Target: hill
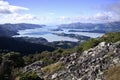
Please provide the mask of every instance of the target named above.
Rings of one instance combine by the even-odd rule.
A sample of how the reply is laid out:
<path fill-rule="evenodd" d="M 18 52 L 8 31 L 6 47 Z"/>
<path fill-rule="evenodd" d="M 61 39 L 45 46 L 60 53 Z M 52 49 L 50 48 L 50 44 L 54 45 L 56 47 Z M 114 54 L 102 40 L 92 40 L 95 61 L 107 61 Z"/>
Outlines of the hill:
<path fill-rule="evenodd" d="M 23 54 L 30 53 L 36 51 L 40 49 L 38 52 L 41 52 L 41 50 L 46 50 L 46 49 L 51 50 L 51 47 L 50 47 L 43 45 L 34 44 L 22 41 L 17 41 L 16 39 L 5 37 L 1 37 L 0 41 L 1 46 L 0 44 L 1 49 L 13 50 L 14 51 L 20 52 L 22 53 L 11 52 L 3 53 L 5 52 L 0 52 L 0 79 L 5 80 L 3 79 L 12 80 L 60 80 L 58 79 L 67 80 L 119 80 L 119 75 L 120 69 L 119 71 L 120 63 L 120 36 L 120 32 L 114 32 L 112 33 L 108 33 L 99 38 L 89 40 L 80 44 L 74 48 L 70 49 L 63 49 L 59 48 L 52 52 L 45 51 L 41 53 L 32 54 L 23 56 Z"/>
<path fill-rule="evenodd" d="M 28 54 L 32 54 L 36 52 L 48 51 L 52 51 L 56 48 L 53 48 L 53 47 L 41 44 L 30 43 L 28 42 L 16 40 L 17 39 L 6 37 L 0 37 L 0 49 L 5 50 L 13 51 L 22 53 L 22 55 Z"/>
<path fill-rule="evenodd" d="M 0 33 L 1 31 L 0 36 L 13 36 L 18 34 L 17 31 L 20 30 L 29 29 L 40 28 L 45 25 L 30 24 L 22 23 L 18 23 L 20 24 L 0 24 Z"/>
<path fill-rule="evenodd" d="M 111 22 L 107 23 L 101 23 L 97 24 L 89 23 L 77 23 L 65 24 L 59 25 L 60 30 L 61 29 L 65 29 L 63 28 L 67 29 L 71 29 L 70 32 L 80 32 L 80 31 L 83 32 L 89 32 L 102 33 L 113 32 L 120 31 L 120 22 Z M 80 29 L 84 29 L 85 30 L 81 31 L 82 30 L 78 31 Z M 79 29 L 77 30 L 71 30 L 73 29 Z"/>
<path fill-rule="evenodd" d="M 54 80 L 58 79 L 67 80 L 105 80 L 105 76 L 105 75 L 110 74 L 110 73 L 107 73 L 107 70 L 111 67 L 115 67 L 120 65 L 120 56 L 119 58 L 120 54 L 119 55 L 120 51 L 120 42 L 114 43 L 109 43 L 103 42 L 101 43 L 95 47 L 83 52 L 84 53 L 74 53 L 69 56 L 66 57 L 59 60 L 58 62 L 45 67 L 41 68 L 41 70 L 43 74 L 44 75 L 40 75 L 40 69 L 38 73 L 41 78 L 44 78 L 48 80 Z M 114 79 L 114 76 L 113 77 L 113 79 L 110 80 L 114 80 L 119 80 L 118 77 L 119 79 L 119 75 L 116 73 L 117 74 L 113 74 L 111 73 L 111 75 L 117 75 L 118 75 L 118 76 L 116 76 L 116 79 Z M 35 68 L 37 72 L 37 70 L 35 67 L 34 70 Z M 109 80 L 110 79 L 106 79 L 107 80 Z M 32 67 L 31 69 L 33 69 Z M 117 70 L 119 70 L 118 68 Z"/>
<path fill-rule="evenodd" d="M 89 41 L 84 43 L 84 45 L 82 44 L 78 49 L 83 51 L 75 51 L 70 54 L 66 56 L 64 56 L 63 55 L 66 50 L 63 51 L 59 49 L 60 50 L 56 51 L 57 53 L 54 53 L 55 51 L 53 53 L 49 53 L 49 54 L 49 58 L 54 59 L 54 58 L 52 55 L 56 56 L 57 60 L 55 61 L 51 64 L 46 66 L 45 64 L 44 66 L 44 60 L 38 61 L 35 62 L 31 64 L 24 67 L 24 72 L 26 75 L 26 72 L 36 72 L 38 76 L 42 79 L 49 80 L 60 80 L 58 79 L 67 80 L 117 80 L 115 79 L 119 80 L 119 75 L 117 71 L 114 71 L 114 73 L 110 73 L 114 70 L 119 70 L 120 60 L 120 37 L 117 35 L 120 35 L 120 32 L 116 32 L 118 33 L 108 33 L 103 36 L 100 38 L 94 39 L 100 42 L 95 43 L 97 42 L 93 40 L 89 40 Z M 81 50 L 88 45 L 87 49 Z M 57 54 L 58 55 L 60 56 L 60 53 L 62 56 L 60 57 L 58 59 Z M 47 54 L 45 52 L 44 55 L 47 55 L 48 53 L 47 51 Z M 109 75 L 112 75 L 110 78 Z"/>

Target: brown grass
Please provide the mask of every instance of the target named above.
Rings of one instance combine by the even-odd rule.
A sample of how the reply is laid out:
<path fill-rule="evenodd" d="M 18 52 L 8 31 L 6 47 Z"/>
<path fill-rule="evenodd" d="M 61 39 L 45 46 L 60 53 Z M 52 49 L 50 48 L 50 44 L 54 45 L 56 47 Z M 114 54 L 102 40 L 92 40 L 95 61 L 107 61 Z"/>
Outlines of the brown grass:
<path fill-rule="evenodd" d="M 20 77 L 16 77 L 15 80 L 20 80 Z"/>
<path fill-rule="evenodd" d="M 116 65 L 118 66 L 110 67 L 109 69 L 106 73 L 105 76 L 105 80 L 120 80 L 120 65 Z"/>
<path fill-rule="evenodd" d="M 59 61 L 59 62 L 52 64 L 42 68 L 41 70 L 46 74 L 50 74 L 53 73 L 58 70 L 62 68 L 63 67 L 63 63 Z"/>

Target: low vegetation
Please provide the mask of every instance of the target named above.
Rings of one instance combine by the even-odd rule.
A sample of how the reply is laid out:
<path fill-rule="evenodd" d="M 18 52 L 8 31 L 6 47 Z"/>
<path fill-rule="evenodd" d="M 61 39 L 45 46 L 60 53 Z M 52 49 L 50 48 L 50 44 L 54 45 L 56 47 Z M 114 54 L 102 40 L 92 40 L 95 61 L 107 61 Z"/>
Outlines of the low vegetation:
<path fill-rule="evenodd" d="M 94 38 L 96 39 L 93 38 L 89 40 L 86 42 L 81 43 L 80 45 L 76 47 L 77 52 L 79 52 L 87 50 L 94 47 L 99 44 L 99 43 L 104 41 L 107 42 L 114 42 L 112 43 L 119 41 L 120 41 L 120 32 L 114 32 L 112 33 L 108 33 L 103 36 L 99 38 Z"/>
<path fill-rule="evenodd" d="M 116 65 L 118 66 L 110 67 L 109 69 L 106 73 L 105 76 L 105 80 L 120 80 L 120 65 Z"/>
<path fill-rule="evenodd" d="M 32 54 L 28 55 L 23 57 L 24 60 L 26 65 L 39 60 L 43 61 L 45 64 L 46 65 L 48 65 L 56 62 L 62 57 L 68 56 L 69 55 L 74 52 L 75 52 L 75 49 L 65 49 L 59 48 L 54 51 L 52 52 L 45 51 L 41 53 L 35 53 L 34 55 Z"/>
<path fill-rule="evenodd" d="M 120 32 L 111 32 L 113 33 L 108 33 L 103 36 L 100 38 L 98 39 L 101 41 L 111 42 L 115 42 L 120 41 Z"/>
<path fill-rule="evenodd" d="M 13 52 L 9 52 L 5 54 L 1 54 L 0 59 L 0 79 L 3 80 L 14 80 L 17 75 L 20 75 L 18 74 L 22 72 L 22 70 L 21 68 L 24 66 L 25 66 L 24 63 L 24 61 L 20 54 L 21 53 Z"/>
<path fill-rule="evenodd" d="M 34 72 L 27 72 L 29 73 L 24 73 L 19 77 L 16 78 L 16 80 L 44 80 L 42 79 Z"/>
<path fill-rule="evenodd" d="M 49 74 L 54 73 L 54 72 L 59 70 L 59 69 L 63 68 L 63 63 L 59 61 L 59 62 L 52 64 L 42 68 L 42 70 L 45 74 Z"/>

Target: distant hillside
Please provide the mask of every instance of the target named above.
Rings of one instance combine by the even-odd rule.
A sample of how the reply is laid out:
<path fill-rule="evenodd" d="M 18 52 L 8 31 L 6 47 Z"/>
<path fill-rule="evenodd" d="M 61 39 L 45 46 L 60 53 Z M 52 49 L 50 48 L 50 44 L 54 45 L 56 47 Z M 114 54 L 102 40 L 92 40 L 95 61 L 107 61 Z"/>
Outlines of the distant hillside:
<path fill-rule="evenodd" d="M 0 49 L 5 50 L 14 51 L 22 53 L 23 55 L 26 54 L 32 54 L 36 52 L 49 51 L 53 51 L 54 49 L 55 48 L 46 45 L 40 44 L 29 43 L 29 42 L 15 40 L 14 38 L 2 37 L 0 37 Z"/>
<path fill-rule="evenodd" d="M 45 45 L 50 45 L 56 48 L 61 48 L 66 49 L 75 47 L 79 42 L 75 42 L 67 41 L 53 41 L 55 42 L 50 42 Z"/>
<path fill-rule="evenodd" d="M 1 24 L 0 27 L 0 36 L 12 36 L 18 34 L 17 31 L 20 30 L 28 29 L 41 28 L 43 26 L 45 25 L 43 25 L 29 24 L 21 23 L 19 24 Z"/>
<path fill-rule="evenodd" d="M 98 30 L 99 33 L 99 31 L 104 32 L 111 32 L 120 31 L 120 22 L 110 22 L 108 23 L 101 23 L 97 24 L 87 23 L 77 23 L 65 24 L 59 25 L 59 29 L 60 28 L 64 29 L 62 28 L 70 29 L 85 29 L 86 31 L 86 28 L 88 33 L 88 30 L 92 30 L 95 32 Z M 85 31 L 84 30 L 84 32 L 85 32 Z M 90 32 L 91 32 L 92 31 L 90 31 Z"/>
<path fill-rule="evenodd" d="M 12 31 L 8 29 L 6 29 L 2 26 L 0 24 L 0 36 L 10 36 L 17 35 L 17 32 L 16 31 Z"/>
<path fill-rule="evenodd" d="M 85 41 L 89 40 L 90 38 L 91 37 L 80 35 L 76 34 L 72 34 L 60 33 L 54 33 L 55 35 L 62 36 L 69 37 L 77 39 L 82 42 Z"/>
<path fill-rule="evenodd" d="M 28 37 L 15 37 L 15 39 L 19 41 L 23 41 L 32 43 L 41 44 L 47 44 L 48 42 L 45 38 L 39 37 L 40 38 Z"/>

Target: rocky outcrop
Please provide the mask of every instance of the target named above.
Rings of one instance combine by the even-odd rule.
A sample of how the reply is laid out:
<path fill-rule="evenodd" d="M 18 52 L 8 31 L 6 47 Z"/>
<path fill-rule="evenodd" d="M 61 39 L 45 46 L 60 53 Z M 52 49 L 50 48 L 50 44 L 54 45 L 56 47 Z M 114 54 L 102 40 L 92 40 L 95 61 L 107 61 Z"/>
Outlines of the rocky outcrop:
<path fill-rule="evenodd" d="M 39 73 L 43 73 L 41 72 L 41 68 L 45 66 L 45 63 L 42 61 L 37 61 L 29 65 L 24 67 L 24 72 L 28 72 L 35 71 Z"/>
<path fill-rule="evenodd" d="M 59 70 L 54 72 L 55 73 L 47 74 L 47 75 L 40 70 L 41 66 L 40 65 L 38 69 L 32 68 L 33 71 L 35 69 L 39 76 L 45 79 L 46 80 L 105 80 L 104 77 L 104 72 L 108 70 L 109 67 L 120 64 L 120 42 L 114 43 L 110 43 L 102 42 L 97 46 L 95 47 L 83 52 L 84 53 L 74 53 L 69 56 L 65 57 L 66 58 L 61 58 L 60 61 L 63 62 L 64 66 L 63 68 Z"/>

